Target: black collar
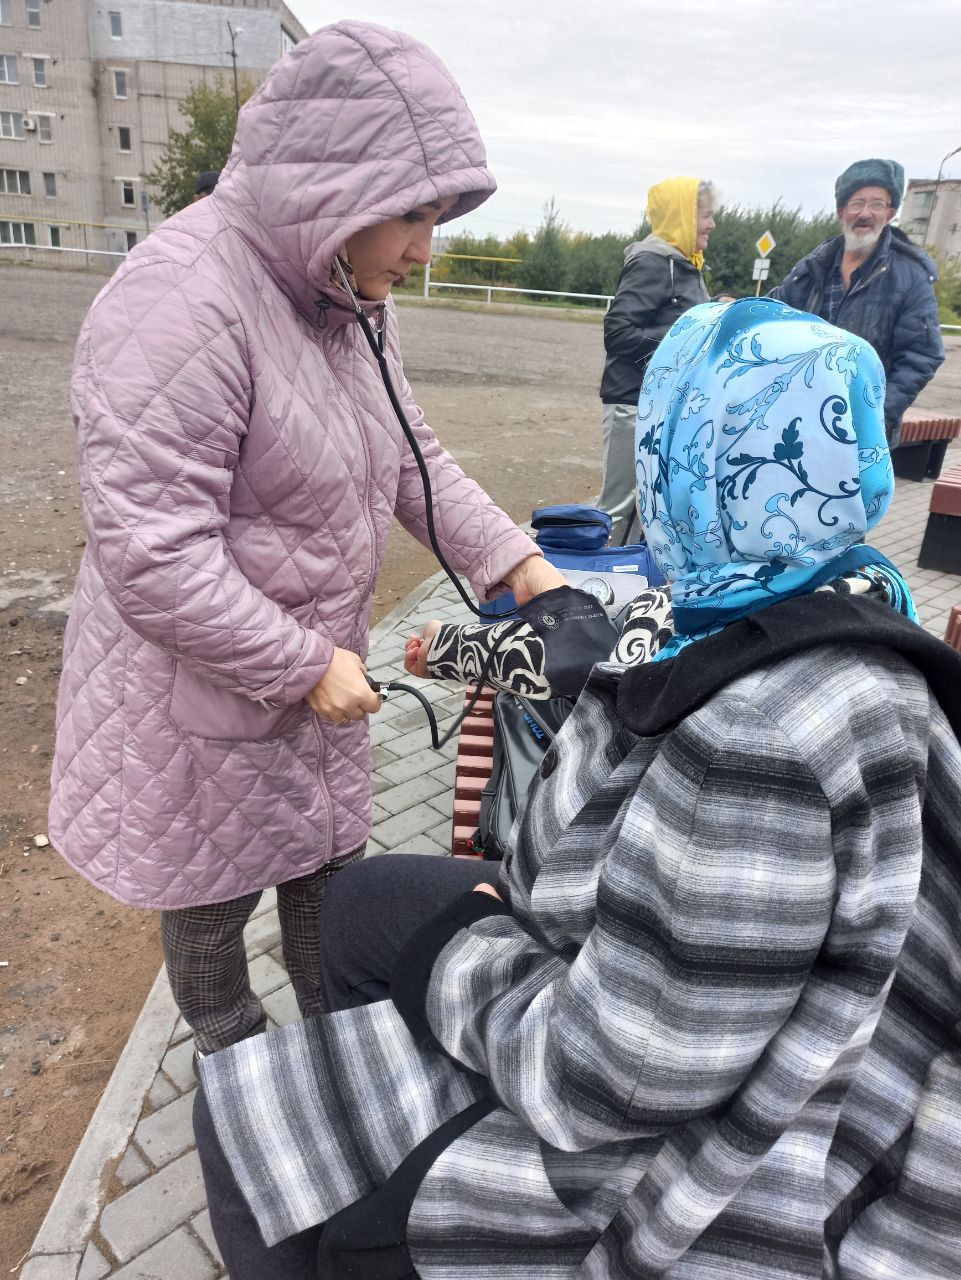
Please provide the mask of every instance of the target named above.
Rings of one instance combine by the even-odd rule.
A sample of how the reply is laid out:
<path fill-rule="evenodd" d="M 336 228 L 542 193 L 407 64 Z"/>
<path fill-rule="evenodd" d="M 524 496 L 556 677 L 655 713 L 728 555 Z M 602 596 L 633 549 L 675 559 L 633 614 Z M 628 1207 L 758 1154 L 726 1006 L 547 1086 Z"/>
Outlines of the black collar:
<path fill-rule="evenodd" d="M 764 608 L 681 650 L 675 658 L 628 668 L 620 678 L 617 697 L 618 716 L 630 730 L 645 737 L 670 729 L 730 682 L 760 667 L 819 646 L 831 644 L 875 645 L 899 652 L 921 670 L 957 733 L 961 737 L 961 655 L 879 600 L 870 596 L 819 592 L 793 598 Z"/>

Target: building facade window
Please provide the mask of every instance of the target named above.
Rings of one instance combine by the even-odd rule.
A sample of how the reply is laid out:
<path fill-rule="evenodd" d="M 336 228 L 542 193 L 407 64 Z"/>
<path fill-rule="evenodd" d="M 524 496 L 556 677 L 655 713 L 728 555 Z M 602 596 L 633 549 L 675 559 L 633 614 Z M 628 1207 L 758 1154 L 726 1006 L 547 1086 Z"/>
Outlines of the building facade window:
<path fill-rule="evenodd" d="M 52 143 L 53 139 L 52 135 L 53 131 L 53 116 L 46 114 L 40 114 L 38 113 L 36 117 L 37 123 L 37 134 L 39 142 L 44 143 Z"/>
<path fill-rule="evenodd" d="M 123 206 L 128 207 L 134 207 L 136 202 L 135 197 L 134 182 L 131 180 L 123 180 L 121 183 L 121 201 Z"/>
<path fill-rule="evenodd" d="M 32 28 L 39 28 L 41 25 L 41 0 L 25 0 L 26 7 L 27 25 Z"/>
<path fill-rule="evenodd" d="M 0 220 L 0 245 L 27 245 L 36 246 L 35 226 L 32 222 L 9 221 Z"/>
<path fill-rule="evenodd" d="M 121 39 L 123 35 L 122 20 L 122 14 L 118 11 L 109 11 L 109 17 L 111 38 L 116 39 Z"/>
<path fill-rule="evenodd" d="M 13 169 L 0 169 L 0 194 L 29 196 L 31 192 L 29 171 Z"/>
<path fill-rule="evenodd" d="M 0 83 L 13 84 L 19 84 L 18 74 L 16 55 L 0 54 Z"/>
<path fill-rule="evenodd" d="M 42 175 L 44 187 L 44 195 L 48 198 L 55 198 L 57 195 L 57 187 L 56 174 L 52 172 L 44 172 Z"/>
<path fill-rule="evenodd" d="M 137 232 L 128 230 L 126 233 L 126 247 L 128 252 L 136 246 L 138 242 L 138 236 Z"/>
<path fill-rule="evenodd" d="M 58 226 L 49 226 L 48 231 L 49 243 L 50 247 L 58 249 L 62 247 L 61 240 L 61 228 Z"/>
<path fill-rule="evenodd" d="M 46 59 L 41 57 L 32 57 L 33 75 L 33 82 L 35 87 L 40 87 L 44 88 L 48 87 L 46 73 Z"/>
<path fill-rule="evenodd" d="M 281 53 L 285 54 L 295 47 L 297 40 L 287 29 L 281 26 Z"/>
<path fill-rule="evenodd" d="M 23 114 L 20 112 L 0 111 L 0 138 L 14 139 L 23 139 L 25 135 Z"/>
<path fill-rule="evenodd" d="M 118 150 L 129 154 L 132 150 L 132 144 L 131 129 L 126 126 L 118 126 L 117 136 L 118 140 Z"/>
<path fill-rule="evenodd" d="M 120 99 L 125 99 L 128 97 L 127 74 L 126 70 L 113 70 L 114 97 Z"/>
<path fill-rule="evenodd" d="M 0 0 L 0 25 L 12 25 L 12 0 Z"/>

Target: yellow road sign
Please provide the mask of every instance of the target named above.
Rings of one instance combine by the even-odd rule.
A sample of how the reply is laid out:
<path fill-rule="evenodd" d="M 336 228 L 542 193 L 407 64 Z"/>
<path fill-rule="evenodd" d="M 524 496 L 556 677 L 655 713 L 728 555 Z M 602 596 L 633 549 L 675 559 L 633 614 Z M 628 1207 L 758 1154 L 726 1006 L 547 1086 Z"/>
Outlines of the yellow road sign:
<path fill-rule="evenodd" d="M 770 231 L 766 230 L 755 244 L 760 258 L 767 258 L 776 245 L 774 238 Z"/>

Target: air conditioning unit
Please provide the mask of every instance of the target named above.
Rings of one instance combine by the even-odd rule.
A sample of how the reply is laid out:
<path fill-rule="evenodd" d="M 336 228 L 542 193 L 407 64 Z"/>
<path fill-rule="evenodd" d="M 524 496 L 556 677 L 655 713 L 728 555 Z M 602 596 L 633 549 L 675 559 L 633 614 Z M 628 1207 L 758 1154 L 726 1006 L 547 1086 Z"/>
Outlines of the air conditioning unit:
<path fill-rule="evenodd" d="M 37 122 L 34 118 L 24 115 L 22 122 L 22 126 L 25 132 L 35 132 L 37 129 Z"/>

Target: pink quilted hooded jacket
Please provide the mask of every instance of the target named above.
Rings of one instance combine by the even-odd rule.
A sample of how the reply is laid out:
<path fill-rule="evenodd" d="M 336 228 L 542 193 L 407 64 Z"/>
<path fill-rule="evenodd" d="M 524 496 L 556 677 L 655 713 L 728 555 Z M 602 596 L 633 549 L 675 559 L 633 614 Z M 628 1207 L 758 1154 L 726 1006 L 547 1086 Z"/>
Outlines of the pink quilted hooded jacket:
<path fill-rule="evenodd" d="M 324 674 L 334 645 L 365 654 L 372 595 L 392 515 L 423 543 L 427 541 L 420 479 L 354 315 L 329 281 L 332 259 L 356 230 L 433 200 L 459 194 L 449 218 L 477 206 L 495 190 L 475 124 L 450 74 L 426 48 L 405 35 L 346 21 L 320 31 L 283 58 L 241 113 L 232 156 L 214 195 L 175 215 L 133 252 L 92 306 L 79 340 L 72 388 L 87 541 L 65 640 L 50 813 L 51 838 L 71 865 L 118 900 L 168 909 L 222 901 L 311 872 L 363 843 L 370 830 L 369 745 L 365 723 L 335 729 L 312 714 L 302 699 Z M 369 304 L 373 320 L 386 323 L 392 372 L 432 474 L 438 535 L 451 562 L 483 599 L 497 593 L 505 574 L 536 549 L 440 446 L 413 400 L 400 363 L 393 306 Z"/>

